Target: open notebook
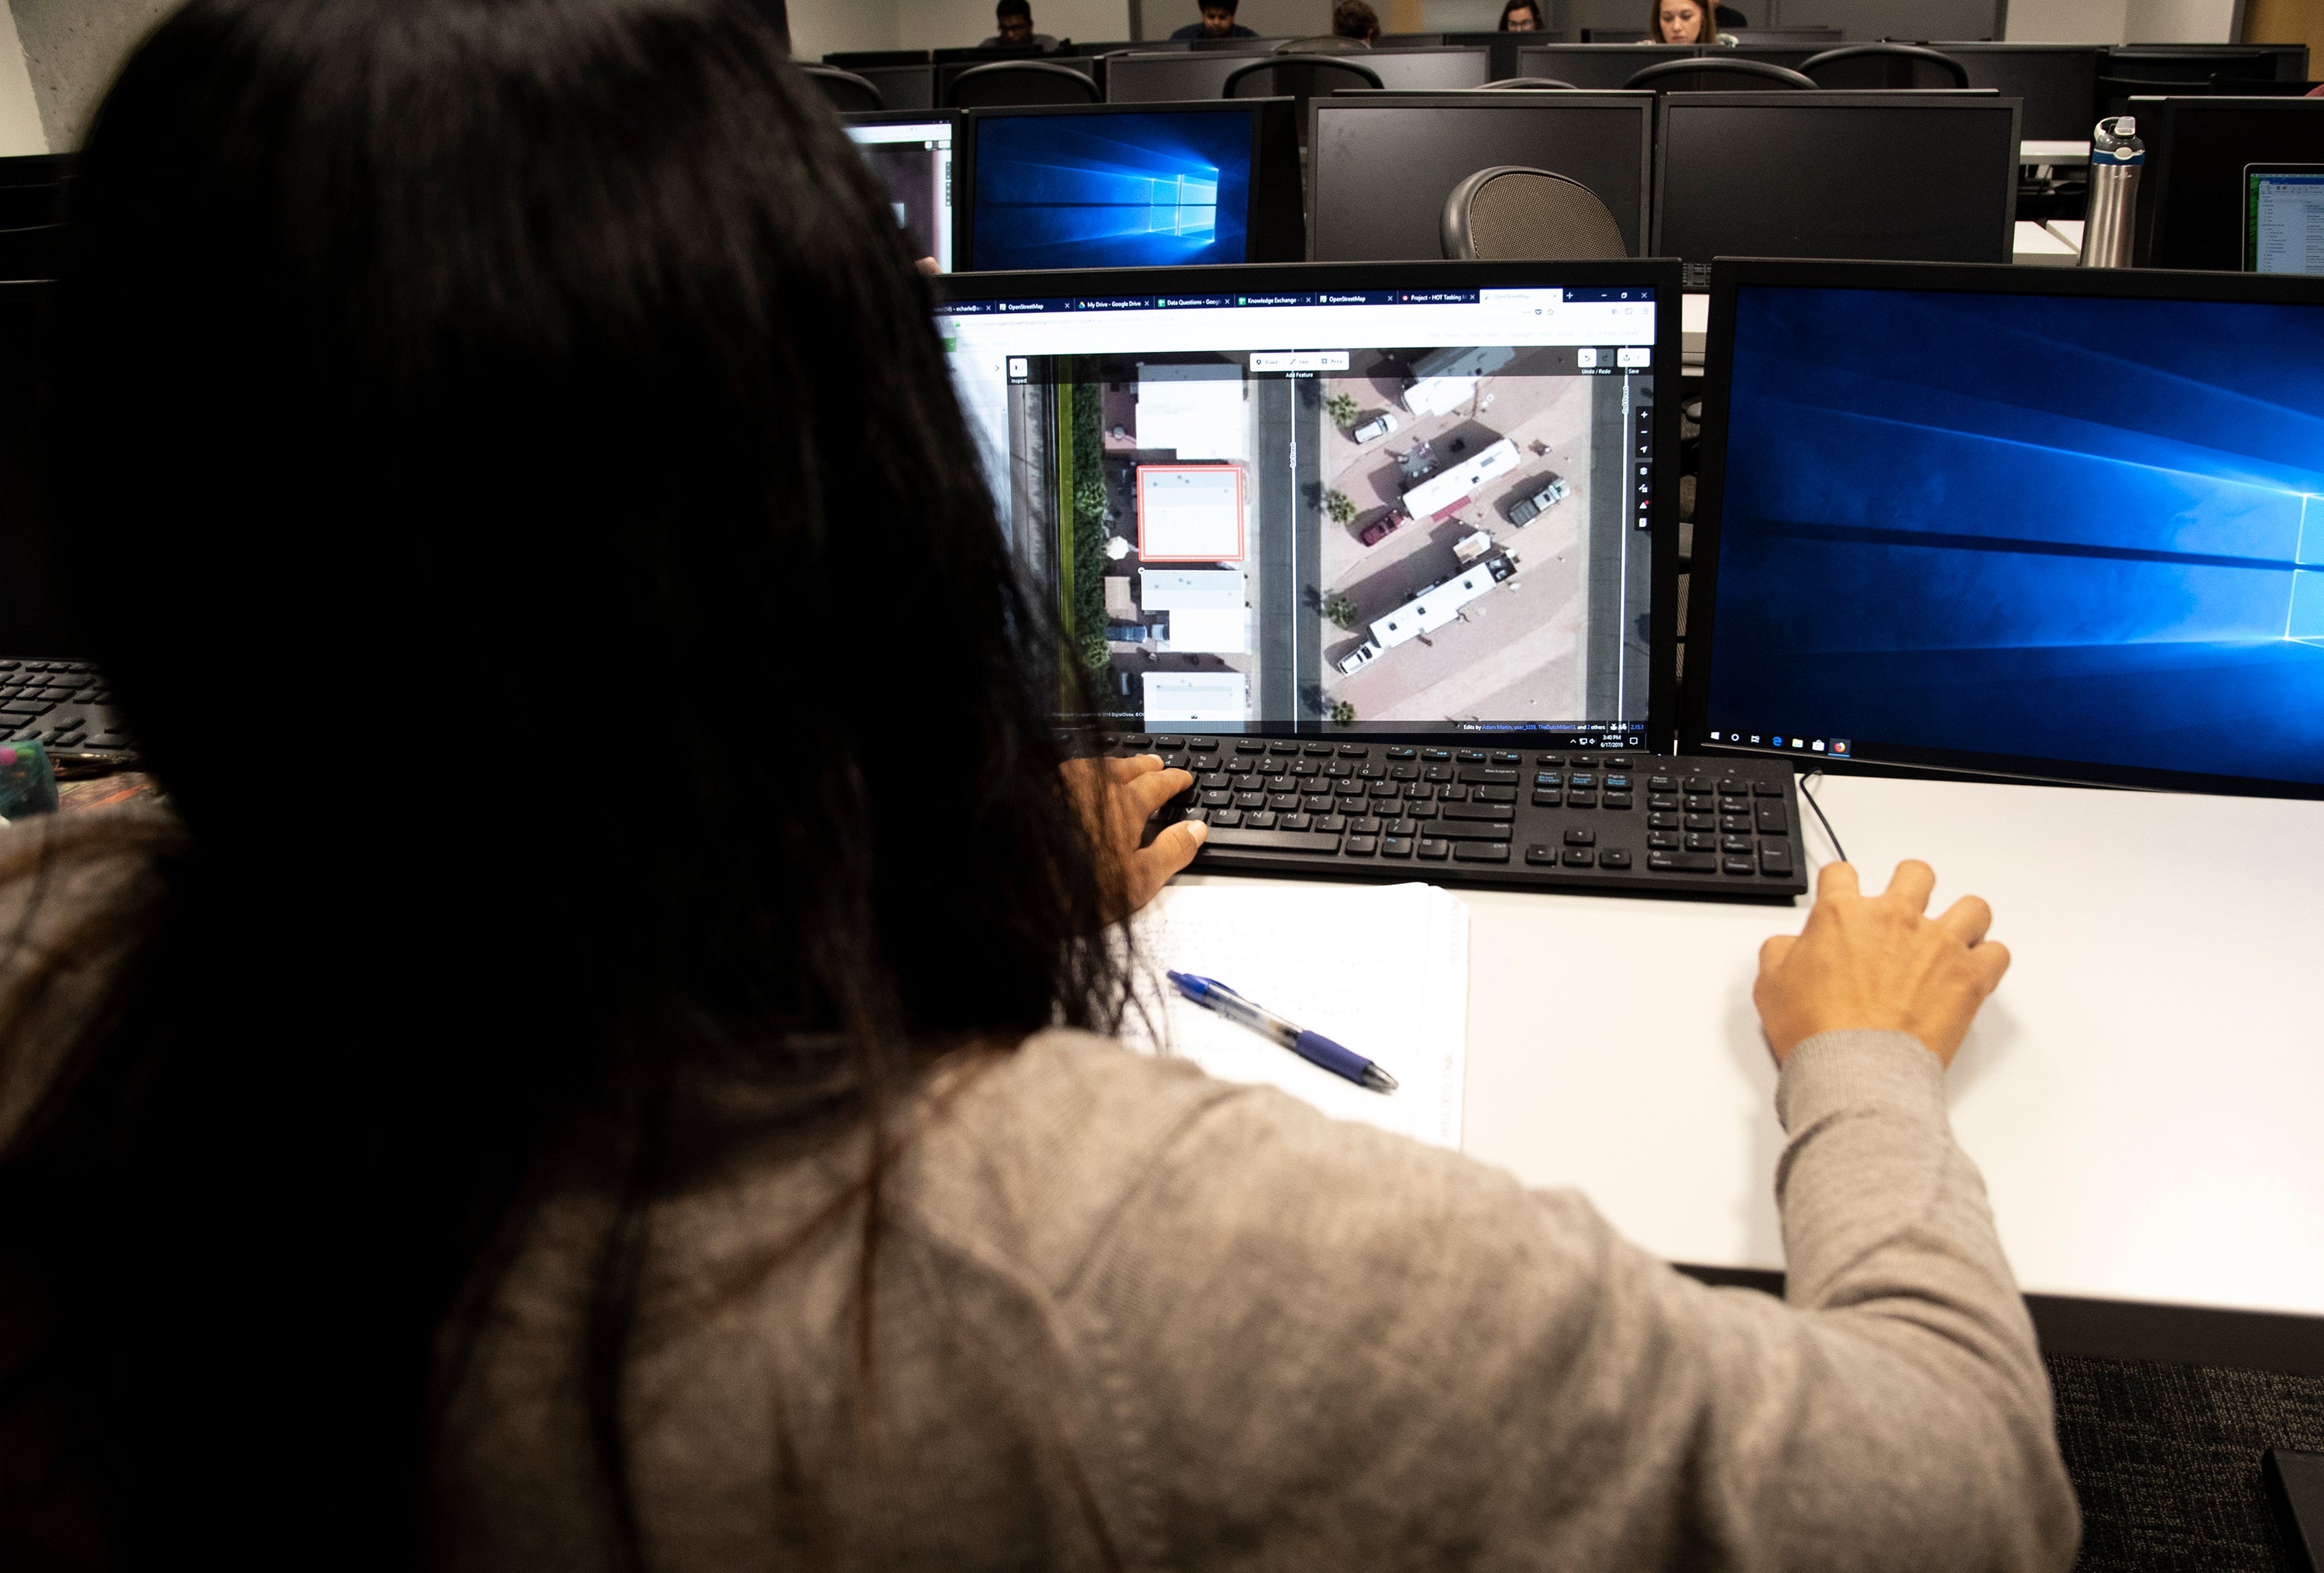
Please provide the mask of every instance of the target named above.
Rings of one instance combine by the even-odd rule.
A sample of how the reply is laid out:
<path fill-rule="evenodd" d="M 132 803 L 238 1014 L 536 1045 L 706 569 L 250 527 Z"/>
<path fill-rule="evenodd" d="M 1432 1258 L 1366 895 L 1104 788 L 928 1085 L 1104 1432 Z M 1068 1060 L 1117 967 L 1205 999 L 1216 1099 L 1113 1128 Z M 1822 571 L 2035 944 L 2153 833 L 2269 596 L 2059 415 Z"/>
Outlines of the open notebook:
<path fill-rule="evenodd" d="M 1140 996 L 1162 1041 L 1134 1015 L 1123 1034 L 1134 1048 L 1184 1057 L 1222 1079 L 1272 1085 L 1300 1097 L 1333 1117 L 1360 1121 L 1451 1149 L 1460 1145 L 1468 988 L 1469 910 L 1449 893 L 1421 884 L 1366 887 L 1319 884 L 1296 886 L 1175 884 L 1139 915 L 1135 929 L 1141 975 Z M 1178 996 L 1162 975 L 1167 968 L 1203 974 L 1377 1062 L 1400 1082 L 1394 1094 L 1373 1093 L 1314 1066 L 1285 1049 Z"/>

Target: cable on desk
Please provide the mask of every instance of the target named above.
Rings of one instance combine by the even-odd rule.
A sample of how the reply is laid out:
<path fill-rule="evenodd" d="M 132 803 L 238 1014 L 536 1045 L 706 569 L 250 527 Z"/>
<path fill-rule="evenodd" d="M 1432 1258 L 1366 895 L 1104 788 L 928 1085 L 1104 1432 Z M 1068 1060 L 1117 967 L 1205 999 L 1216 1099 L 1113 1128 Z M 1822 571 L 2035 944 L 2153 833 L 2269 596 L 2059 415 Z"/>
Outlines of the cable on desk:
<path fill-rule="evenodd" d="M 1840 862 L 1849 861 L 1846 852 L 1830 820 L 1817 801 L 1810 787 L 1810 782 L 1823 774 L 1821 771 L 1812 771 L 1802 776 L 1798 783 L 1801 795 L 1813 811 L 1835 849 Z"/>

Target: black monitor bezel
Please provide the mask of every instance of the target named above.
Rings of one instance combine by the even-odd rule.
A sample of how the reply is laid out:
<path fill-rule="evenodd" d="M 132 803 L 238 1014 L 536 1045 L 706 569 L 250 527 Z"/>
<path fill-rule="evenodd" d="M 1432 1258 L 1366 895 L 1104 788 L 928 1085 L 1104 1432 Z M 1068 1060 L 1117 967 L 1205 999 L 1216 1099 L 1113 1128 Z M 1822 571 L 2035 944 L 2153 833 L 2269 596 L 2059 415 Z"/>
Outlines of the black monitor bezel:
<path fill-rule="evenodd" d="M 1881 108 L 1895 106 L 1945 112 L 1995 112 L 1997 106 L 2006 106 L 2010 119 L 2010 158 L 2007 179 L 2000 182 L 1997 262 L 2006 264 L 2014 253 L 2017 172 L 2022 153 L 2023 100 L 1984 89 L 1872 90 L 1835 89 L 1786 92 L 1688 92 L 1663 94 L 1655 114 L 1653 245 L 1654 254 L 1670 254 L 1665 241 L 1665 207 L 1670 117 L 1678 111 L 1692 108 Z M 1941 264 L 1933 265 L 1985 265 L 1977 264 Z"/>
<path fill-rule="evenodd" d="M 1290 161 L 1289 177 L 1296 178 L 1295 100 L 1286 96 L 1246 98 L 981 107 L 964 111 L 966 204 L 956 203 L 955 273 L 976 273 L 975 243 L 978 147 L 983 124 L 991 121 L 1062 116 L 1169 114 L 1248 114 L 1250 118 L 1250 173 L 1245 216 L 1246 252 L 1274 248 L 1286 254 L 1237 265 L 1261 265 L 1295 260 L 1305 251 L 1304 229 L 1296 238 L 1270 221 L 1275 210 L 1269 199 L 1286 180 L 1285 161 Z M 955 199 L 962 190 L 960 155 L 956 154 Z M 1291 209 L 1304 227 L 1304 216 L 1296 206 Z"/>
<path fill-rule="evenodd" d="M 2021 152 L 2024 140 L 2088 142 L 2096 120 L 2098 100 L 2097 83 L 2109 46 L 2099 44 L 2042 43 L 2014 42 L 2004 41 L 1931 42 L 1929 48 L 1957 57 L 1971 55 L 1998 56 L 2015 55 L 2059 57 L 2078 54 L 2087 57 L 2089 95 L 2081 106 L 2088 113 L 2078 117 L 2076 134 L 2062 138 L 2032 137 L 2026 131 L 2024 112 L 2020 115 Z"/>
<path fill-rule="evenodd" d="M 2324 799 L 2324 785 L 1954 750 L 1913 749 L 1883 743 L 1881 758 L 1868 761 L 1714 742 L 1709 736 L 1710 687 L 1714 661 L 1720 531 L 1737 292 L 1753 286 L 2308 304 L 2324 307 L 2324 277 L 2160 270 L 2034 268 L 2010 264 L 1804 261 L 1720 258 L 1713 264 L 1689 586 L 1686 677 L 1679 699 L 1681 752 L 1760 759 L 1779 754 L 1830 772 L 1938 779 L 1977 778 L 2068 785 L 2122 787 L 2246 796 Z"/>
<path fill-rule="evenodd" d="M 842 126 L 892 125 L 923 125 L 942 122 L 950 124 L 953 155 L 951 217 L 953 265 L 955 272 L 961 267 L 970 227 L 965 206 L 960 199 L 964 191 L 973 199 L 973 188 L 969 177 L 969 154 L 966 112 L 956 109 L 896 109 L 842 114 Z"/>
<path fill-rule="evenodd" d="M 1344 90 L 1310 99 L 1305 145 L 1310 152 L 1305 208 L 1307 259 L 1314 262 L 1320 212 L 1320 173 L 1321 121 L 1325 108 L 1382 106 L 1497 112 L 1568 107 L 1637 107 L 1642 116 L 1637 230 L 1640 256 L 1652 254 L 1656 95 L 1646 90 L 1584 89 L 1550 93 L 1526 93 L 1477 88 L 1423 92 L 1384 88 Z"/>
<path fill-rule="evenodd" d="M 2181 176 L 2178 125 L 2183 117 L 2215 113 L 2245 113 L 2324 116 L 2324 99 L 2261 96 L 2188 94 L 2132 97 L 2128 101 L 2149 153 L 2138 197 L 2133 261 L 2141 268 L 2151 267 L 2158 246 L 2167 253 L 2177 238 L 2168 223 L 2174 187 Z M 2239 192 L 2236 208 L 2240 218 L 2244 205 Z M 2242 246 L 2239 237 L 2236 250 L 2240 257 Z"/>
<path fill-rule="evenodd" d="M 1653 288 L 1656 305 L 1654 363 L 1657 408 L 1651 486 L 1648 714 L 1643 731 L 1645 751 L 1669 754 L 1677 731 L 1676 615 L 1678 534 L 1679 406 L 1689 394 L 1691 379 L 1682 380 L 1681 269 L 1668 259 L 1635 259 L 1618 263 L 1392 262 L 1260 264 L 1238 266 L 954 273 L 933 280 L 939 312 L 951 301 L 1149 294 L 1268 293 L 1483 288 Z M 1517 735 L 1437 729 L 1368 730 L 1349 739 L 1385 743 L 1462 738 L 1478 746 L 1485 739 Z M 1283 736 L 1282 728 L 1256 727 L 1248 736 Z"/>

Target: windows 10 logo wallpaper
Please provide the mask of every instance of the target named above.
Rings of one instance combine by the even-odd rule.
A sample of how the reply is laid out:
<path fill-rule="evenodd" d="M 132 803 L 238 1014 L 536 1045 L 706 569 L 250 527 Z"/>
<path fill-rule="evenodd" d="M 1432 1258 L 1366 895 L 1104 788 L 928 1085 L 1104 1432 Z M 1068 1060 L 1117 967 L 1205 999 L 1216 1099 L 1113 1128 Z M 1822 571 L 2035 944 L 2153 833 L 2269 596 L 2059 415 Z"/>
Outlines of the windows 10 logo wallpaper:
<path fill-rule="evenodd" d="M 1158 113 L 1127 115 L 995 116 L 980 122 L 976 134 L 973 258 L 977 270 L 1243 263 L 1245 259 L 1253 126 L 1250 113 Z"/>
<path fill-rule="evenodd" d="M 2324 782 L 2324 308 L 2261 303 L 1752 287 L 1738 291 L 1720 532 L 1711 710 L 1714 717 L 1776 718 L 1808 734 L 1972 753 L 2307 782 Z"/>

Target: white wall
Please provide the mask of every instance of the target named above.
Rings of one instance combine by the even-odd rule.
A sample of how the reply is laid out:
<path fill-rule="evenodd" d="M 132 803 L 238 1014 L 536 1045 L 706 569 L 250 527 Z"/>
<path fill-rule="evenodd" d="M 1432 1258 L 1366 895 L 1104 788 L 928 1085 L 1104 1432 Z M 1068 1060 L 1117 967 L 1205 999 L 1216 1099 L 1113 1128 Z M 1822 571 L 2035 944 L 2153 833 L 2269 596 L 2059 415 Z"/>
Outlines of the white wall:
<path fill-rule="evenodd" d="M 45 153 L 50 148 L 13 13 L 5 5 L 0 5 L 0 157 Z"/>
<path fill-rule="evenodd" d="M 815 61 L 828 52 L 899 49 L 896 0 L 789 0 L 787 9 L 794 54 L 798 60 Z"/>
<path fill-rule="evenodd" d="M 2128 0 L 2126 35 L 2126 42 L 2234 42 L 2235 0 Z"/>
<path fill-rule="evenodd" d="M 2236 0 L 2009 0 L 2006 37 L 2015 42 L 2233 42 Z"/>

